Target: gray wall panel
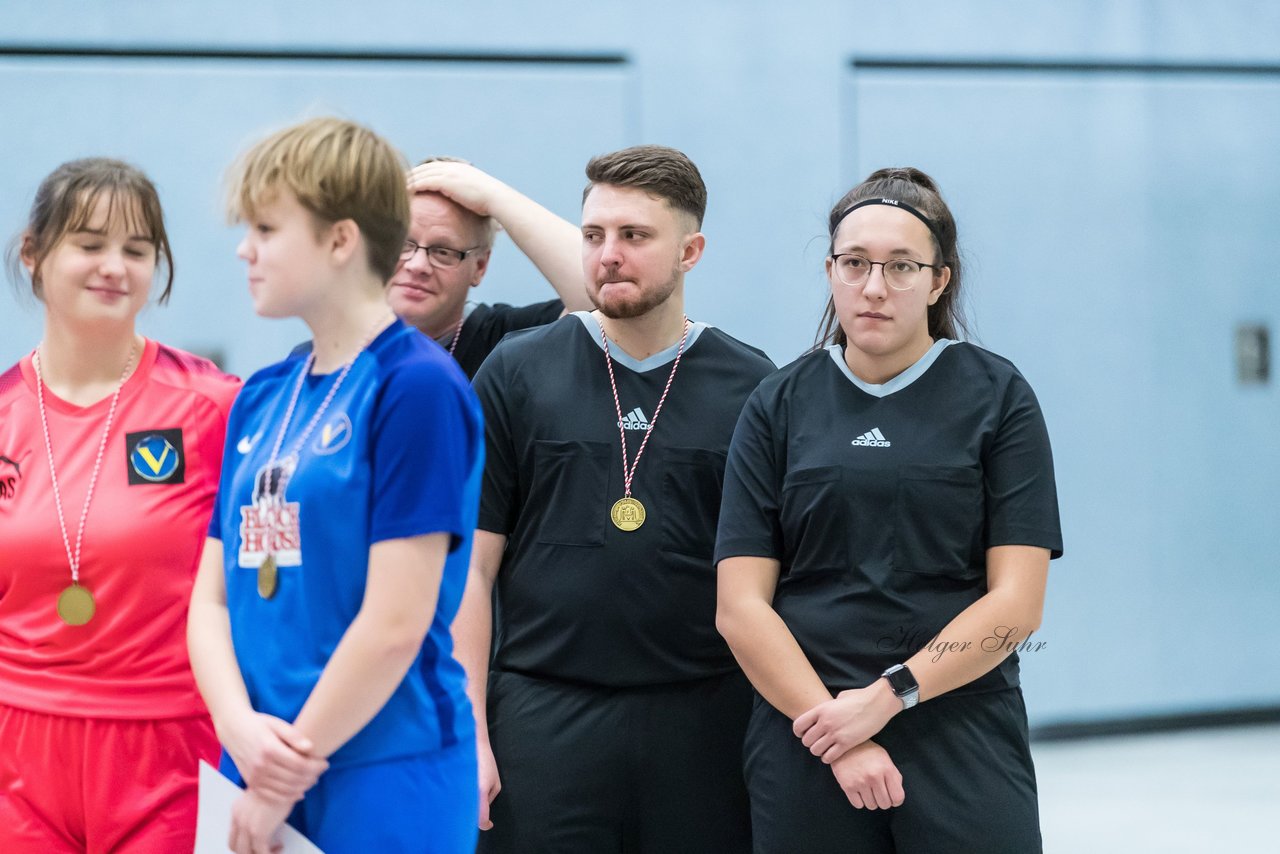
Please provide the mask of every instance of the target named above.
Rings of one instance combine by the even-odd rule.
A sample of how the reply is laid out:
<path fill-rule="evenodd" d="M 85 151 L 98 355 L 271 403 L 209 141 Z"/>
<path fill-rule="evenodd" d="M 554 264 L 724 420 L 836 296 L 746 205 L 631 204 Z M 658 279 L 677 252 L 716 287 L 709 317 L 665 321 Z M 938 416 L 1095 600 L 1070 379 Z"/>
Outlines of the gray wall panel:
<path fill-rule="evenodd" d="M 253 316 L 242 263 L 234 255 L 241 228 L 228 226 L 222 217 L 222 177 L 235 156 L 259 136 L 288 122 L 314 115 L 337 114 L 364 122 L 388 137 L 414 162 L 429 154 L 450 153 L 465 156 L 500 176 L 516 176 L 521 187 L 566 217 L 577 217 L 583 165 L 590 155 L 624 145 L 631 87 L 626 66 L 490 66 L 480 63 L 439 67 L 429 63 L 272 62 L 231 60 L 0 59 L 0 113 L 23 117 L 24 126 L 57 132 L 11 134 L 5 145 L 7 166 L 0 174 L 0 220 L 13 230 L 22 223 L 39 180 L 66 158 L 98 154 L 118 156 L 140 165 L 158 183 L 169 224 L 178 273 L 170 306 L 147 309 L 142 331 L 181 348 L 226 352 L 228 369 L 244 375 L 279 357 L 307 334 L 300 322 L 269 322 Z M 488 279 L 477 293 L 487 300 L 532 300 L 554 295 L 531 264 L 504 238 L 499 243 Z M 40 312 L 26 304 L 0 341 L 0 362 L 11 364 L 39 338 Z M 598 105 L 572 135 L 562 134 L 562 123 L 584 96 Z M 557 139 L 556 145 L 529 145 L 530 140 Z"/>
<path fill-rule="evenodd" d="M 0 2 L 0 108 L 9 119 L 0 141 L 0 235 L 17 228 L 37 180 L 63 158 L 113 152 L 139 162 L 158 179 L 172 224 L 180 271 L 174 304 L 146 315 L 144 330 L 179 346 L 223 348 L 239 373 L 276 358 L 305 332 L 252 318 L 235 247 L 238 232 L 221 222 L 220 176 L 234 154 L 259 133 L 309 114 L 333 110 L 374 125 L 413 158 L 443 152 L 466 156 L 574 220 L 587 157 L 628 143 L 659 142 L 682 147 L 699 163 L 710 190 L 707 255 L 689 280 L 689 310 L 788 362 L 810 343 L 824 299 L 825 211 L 873 166 L 912 162 L 935 174 L 957 211 L 968 252 L 972 312 L 982 343 L 1016 361 L 1040 394 L 1055 442 L 1068 554 L 1051 572 L 1043 651 L 1025 657 L 1032 722 L 1280 703 L 1280 681 L 1267 653 L 1279 640 L 1276 559 L 1267 548 L 1277 502 L 1276 389 L 1235 386 L 1230 335 L 1238 322 L 1276 324 L 1278 290 L 1268 284 L 1278 190 L 1280 6 L 1263 0 L 1030 3 L 996 0 L 742 2 L 460 3 L 227 0 L 217 4 L 51 0 L 37 5 Z M 16 51 L 42 46 L 93 50 L 324 51 L 621 56 L 620 64 L 40 58 Z M 1248 74 L 850 70 L 850 63 L 880 60 L 1259 65 Z M 503 242 L 481 296 L 520 300 L 545 291 L 533 268 Z M 11 363 L 38 340 L 39 313 L 0 296 L 0 363 Z"/>
<path fill-rule="evenodd" d="M 859 176 L 879 165 L 910 163 L 934 174 L 955 209 L 970 262 L 965 284 L 982 343 L 1016 362 L 1038 391 L 1054 438 L 1067 556 L 1053 565 L 1041 651 L 1023 657 L 1029 705 L 1039 719 L 1078 719 L 1149 711 L 1176 712 L 1280 702 L 1280 670 L 1259 667 L 1251 652 L 1280 644 L 1280 624 L 1271 617 L 1280 596 L 1270 530 L 1280 495 L 1280 460 L 1265 451 L 1280 414 L 1275 388 L 1236 385 L 1232 336 L 1237 322 L 1261 320 L 1276 328 L 1280 298 L 1263 280 L 1273 261 L 1275 217 L 1266 206 L 1280 194 L 1280 77 L 1145 74 L 859 71 L 850 86 Z"/>

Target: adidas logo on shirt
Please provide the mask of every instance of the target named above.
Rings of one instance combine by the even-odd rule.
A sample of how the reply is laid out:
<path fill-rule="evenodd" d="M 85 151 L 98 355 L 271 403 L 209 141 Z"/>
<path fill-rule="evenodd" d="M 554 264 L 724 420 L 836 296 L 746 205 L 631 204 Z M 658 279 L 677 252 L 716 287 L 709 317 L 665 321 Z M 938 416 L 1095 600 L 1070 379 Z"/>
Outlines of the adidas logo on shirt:
<path fill-rule="evenodd" d="M 877 427 L 872 430 L 859 436 L 852 441 L 852 446 L 873 447 L 890 447 L 892 442 L 889 442 Z"/>
<path fill-rule="evenodd" d="M 640 408 L 637 407 L 625 415 L 619 425 L 623 430 L 642 430 L 647 431 L 651 428 L 649 421 Z"/>

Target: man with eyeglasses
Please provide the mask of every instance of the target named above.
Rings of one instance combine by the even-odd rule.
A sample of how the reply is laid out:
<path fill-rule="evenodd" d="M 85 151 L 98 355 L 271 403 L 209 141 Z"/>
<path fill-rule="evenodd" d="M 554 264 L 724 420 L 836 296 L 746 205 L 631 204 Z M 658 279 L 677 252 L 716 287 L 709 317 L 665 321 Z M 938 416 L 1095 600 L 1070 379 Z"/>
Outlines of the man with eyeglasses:
<path fill-rule="evenodd" d="M 449 350 L 470 379 L 490 352 L 508 332 L 548 324 L 568 312 L 590 308 L 583 281 L 579 229 L 497 179 L 456 158 L 434 156 L 410 172 L 411 224 L 399 267 L 388 288 L 388 302 L 395 313 Z M 494 239 L 501 226 L 553 286 L 559 298 L 523 306 L 470 302 L 470 289 L 479 285 L 487 272 Z"/>

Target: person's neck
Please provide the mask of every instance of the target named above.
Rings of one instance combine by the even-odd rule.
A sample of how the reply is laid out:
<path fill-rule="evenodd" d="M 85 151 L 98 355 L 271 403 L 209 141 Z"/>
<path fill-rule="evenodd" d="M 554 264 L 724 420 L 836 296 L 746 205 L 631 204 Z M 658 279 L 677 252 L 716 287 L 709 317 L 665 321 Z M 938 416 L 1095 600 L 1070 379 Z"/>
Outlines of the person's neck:
<path fill-rule="evenodd" d="M 325 374 L 337 370 L 355 357 L 361 347 L 369 342 L 393 321 L 394 317 L 379 286 L 376 290 L 369 287 L 350 289 L 350 299 L 334 301 L 318 307 L 303 318 L 312 332 L 314 357 L 312 373 Z"/>
<path fill-rule="evenodd" d="M 116 326 L 71 329 L 46 317 L 44 336 L 39 348 L 41 378 L 47 387 L 61 399 L 79 406 L 87 406 L 111 395 L 120 384 L 128 361 L 130 374 L 136 369 L 144 346 L 144 339 L 136 333 L 132 323 Z"/>
<path fill-rule="evenodd" d="M 878 356 L 866 353 L 846 342 L 844 349 L 844 356 L 846 364 L 854 375 L 865 382 L 876 385 L 884 384 L 901 374 L 922 358 L 934 344 L 934 340 L 926 334 L 921 340 L 913 342 L 910 346 L 885 356 Z"/>
<path fill-rule="evenodd" d="M 434 340 L 439 340 L 451 337 L 458 328 L 465 315 L 465 302 L 454 310 L 443 313 L 437 318 L 428 319 L 422 325 L 417 327 L 421 332 Z"/>
<path fill-rule="evenodd" d="M 593 314 L 610 340 L 635 360 L 643 360 L 676 344 L 684 333 L 684 313 L 683 300 L 674 296 L 642 316 L 619 319 L 605 317 L 598 309 Z"/>

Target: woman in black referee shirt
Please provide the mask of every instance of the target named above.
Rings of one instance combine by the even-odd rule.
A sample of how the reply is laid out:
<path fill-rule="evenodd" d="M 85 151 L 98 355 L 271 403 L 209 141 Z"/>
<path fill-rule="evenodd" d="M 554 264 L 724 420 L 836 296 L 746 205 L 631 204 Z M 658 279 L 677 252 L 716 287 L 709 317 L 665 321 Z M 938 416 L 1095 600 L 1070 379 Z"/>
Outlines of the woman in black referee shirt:
<path fill-rule="evenodd" d="M 759 693 L 745 752 L 756 852 L 1006 852 L 1024 854 L 1041 850 L 1035 780 L 1018 677 L 1017 650 L 1035 650 L 1049 562 L 1062 548 L 1050 445 L 1036 397 L 1017 369 L 1005 359 L 956 338 L 961 271 L 953 217 L 930 178 L 915 169 L 879 169 L 847 194 L 830 213 L 831 252 L 826 264 L 832 295 L 823 324 L 827 345 L 763 380 L 742 411 L 730 451 L 716 552 L 719 578 L 718 626 Z"/>

